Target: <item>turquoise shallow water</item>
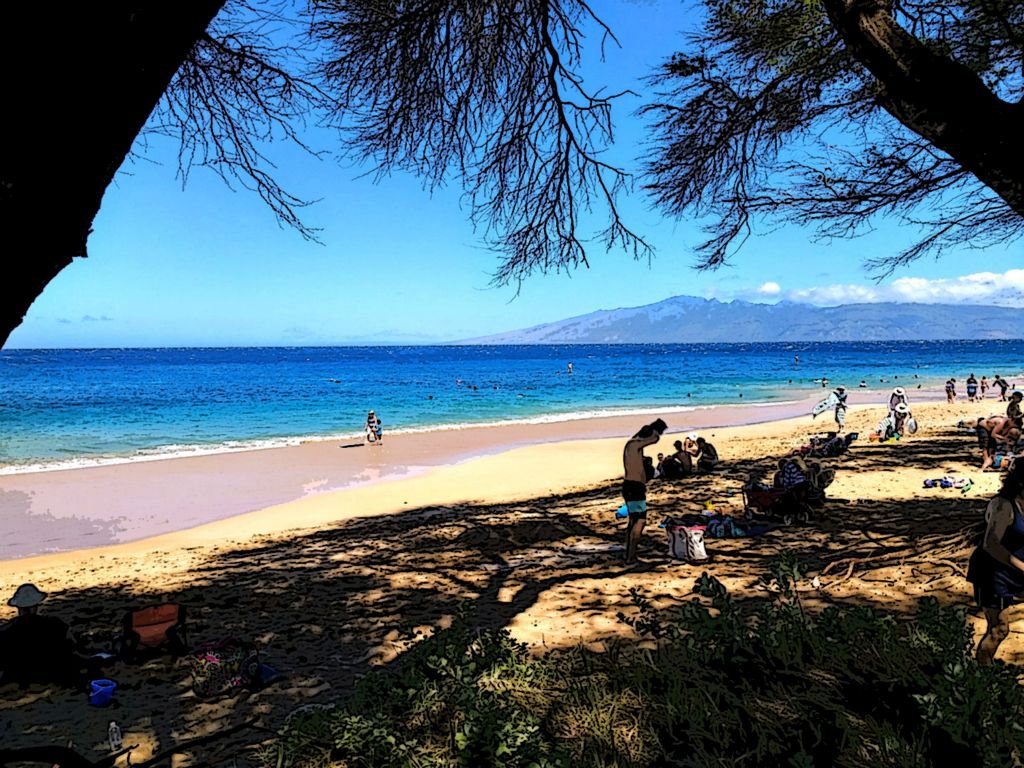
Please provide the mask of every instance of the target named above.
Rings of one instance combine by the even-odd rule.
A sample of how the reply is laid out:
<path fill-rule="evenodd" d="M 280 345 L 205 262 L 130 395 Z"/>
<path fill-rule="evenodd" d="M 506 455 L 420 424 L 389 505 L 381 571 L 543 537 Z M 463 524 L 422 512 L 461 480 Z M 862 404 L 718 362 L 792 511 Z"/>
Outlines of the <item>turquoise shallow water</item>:
<path fill-rule="evenodd" d="M 13 350 L 0 353 L 0 471 L 22 471 L 31 468 L 238 449 L 322 437 L 359 434 L 367 410 L 374 407 L 388 431 L 451 428 L 480 423 L 553 420 L 681 406 L 704 406 L 724 403 L 796 400 L 821 389 L 821 376 L 855 389 L 862 379 L 873 387 L 936 385 L 953 375 L 962 383 L 969 373 L 1024 378 L 1024 342 L 1018 341 L 670 345 L 438 346 L 182 349 Z"/>

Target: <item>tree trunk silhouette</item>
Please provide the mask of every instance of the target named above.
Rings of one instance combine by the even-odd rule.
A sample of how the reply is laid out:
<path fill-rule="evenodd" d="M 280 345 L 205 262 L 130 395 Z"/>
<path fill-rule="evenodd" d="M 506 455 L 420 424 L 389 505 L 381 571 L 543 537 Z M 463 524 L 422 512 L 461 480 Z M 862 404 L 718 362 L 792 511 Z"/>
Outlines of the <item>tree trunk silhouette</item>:
<path fill-rule="evenodd" d="M 0 15 L 9 37 L 27 37 L 26 45 L 6 45 L 1 56 L 5 116 L 0 153 L 0 220 L 6 241 L 6 275 L 0 286 L 0 347 L 4 344 L 48 283 L 76 257 L 86 257 L 88 236 L 106 190 L 175 73 L 226 0 L 198 0 L 184 4 L 163 0 L 156 2 L 83 2 L 43 8 L 24 2 L 7 3 Z"/>
<path fill-rule="evenodd" d="M 868 69 L 879 82 L 878 103 L 904 125 L 948 154 L 1002 198 L 1018 215 L 1024 215 L 1024 101 L 1012 103 L 1000 99 L 966 66 L 932 51 L 901 27 L 893 18 L 886 4 L 877 0 L 823 0 L 830 20 L 856 59 Z"/>

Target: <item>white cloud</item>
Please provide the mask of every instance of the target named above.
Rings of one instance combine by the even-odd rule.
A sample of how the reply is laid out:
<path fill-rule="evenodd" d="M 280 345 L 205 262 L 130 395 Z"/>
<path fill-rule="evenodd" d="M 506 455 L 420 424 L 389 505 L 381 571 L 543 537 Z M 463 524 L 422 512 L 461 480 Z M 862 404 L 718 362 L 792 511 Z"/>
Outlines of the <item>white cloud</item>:
<path fill-rule="evenodd" d="M 781 293 L 781 286 L 776 282 L 770 281 L 762 284 L 758 289 L 758 294 L 773 296 L 777 295 Z"/>
<path fill-rule="evenodd" d="M 1014 307 L 1024 307 L 1024 269 L 1013 269 L 1003 273 L 980 272 L 953 278 L 902 277 L 887 283 L 877 285 L 835 284 L 787 291 L 786 299 L 818 305 L 835 305 L 849 303 L 900 302 L 986 304 Z"/>

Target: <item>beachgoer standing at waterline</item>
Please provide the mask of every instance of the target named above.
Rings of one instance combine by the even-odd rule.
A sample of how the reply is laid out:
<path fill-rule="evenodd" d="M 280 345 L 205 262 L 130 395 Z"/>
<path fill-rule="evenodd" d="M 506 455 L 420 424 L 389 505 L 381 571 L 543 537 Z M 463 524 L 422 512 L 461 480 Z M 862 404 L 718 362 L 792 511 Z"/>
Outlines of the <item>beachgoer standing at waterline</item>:
<path fill-rule="evenodd" d="M 368 444 L 380 444 L 382 441 L 382 423 L 373 410 L 369 410 L 365 426 L 366 440 Z"/>
<path fill-rule="evenodd" d="M 663 420 L 658 419 L 650 424 L 644 426 L 626 443 L 623 453 L 624 477 L 622 485 L 622 495 L 626 504 L 628 517 L 626 536 L 625 562 L 629 564 L 637 562 L 636 550 L 646 522 L 647 513 L 646 492 L 647 476 L 645 470 L 643 448 L 659 441 L 667 426 Z"/>

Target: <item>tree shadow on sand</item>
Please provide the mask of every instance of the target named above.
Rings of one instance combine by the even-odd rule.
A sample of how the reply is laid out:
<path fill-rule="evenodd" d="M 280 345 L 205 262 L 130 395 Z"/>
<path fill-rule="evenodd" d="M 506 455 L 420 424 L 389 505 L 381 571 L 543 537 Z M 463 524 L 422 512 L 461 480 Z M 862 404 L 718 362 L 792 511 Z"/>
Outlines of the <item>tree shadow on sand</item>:
<path fill-rule="evenodd" d="M 77 627 L 116 627 L 126 608 L 170 600 L 187 605 L 192 642 L 236 636 L 257 642 L 264 660 L 285 674 L 265 689 L 207 701 L 194 697 L 186 664 L 162 657 L 134 667 L 118 664 L 109 672 L 119 683 L 117 712 L 91 711 L 78 696 L 49 689 L 0 689 L 5 726 L 0 738 L 14 746 L 65 742 L 70 737 L 98 758 L 107 720 L 118 719 L 129 743 L 135 735 L 160 747 L 253 722 L 250 727 L 191 751 L 192 759 L 216 765 L 266 738 L 298 706 L 336 701 L 368 670 L 400 661 L 411 631 L 444 625 L 460 603 L 471 602 L 482 628 L 528 627 L 531 616 L 542 623 L 546 648 L 632 633 L 626 625 L 607 618 L 632 609 L 628 589 L 643 588 L 655 602 L 684 600 L 702 569 L 720 577 L 738 599 L 759 600 L 757 581 L 780 550 L 787 547 L 821 579 L 843 589 L 812 594 L 809 601 L 854 600 L 910 611 L 925 583 L 935 584 L 927 592 L 946 602 L 967 602 L 964 584 L 953 570 L 964 565 L 969 538 L 981 519 L 985 500 L 962 497 L 921 497 L 910 517 L 896 501 L 831 500 L 811 526 L 787 527 L 753 539 L 711 540 L 714 563 L 698 567 L 666 559 L 657 523 L 661 516 L 700 509 L 709 497 L 740 505 L 739 488 L 749 475 L 774 470 L 776 458 L 765 457 L 676 483 L 652 483 L 650 493 L 651 516 L 642 567 L 625 569 L 614 549 L 622 542 L 623 526 L 612 515 L 619 503 L 617 482 L 518 502 L 418 508 L 392 515 L 354 519 L 285 539 L 265 537 L 211 555 L 199 549 L 190 552 L 189 583 L 160 590 L 160 585 L 72 589 L 49 600 L 46 609 Z M 958 433 L 892 447 L 864 444 L 840 459 L 825 461 L 839 472 L 913 465 L 929 469 L 969 457 L 970 444 Z M 874 590 L 868 582 L 875 573 L 884 574 L 884 591 Z"/>

